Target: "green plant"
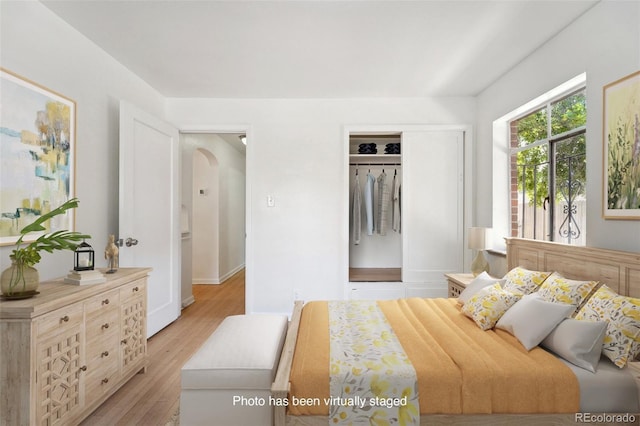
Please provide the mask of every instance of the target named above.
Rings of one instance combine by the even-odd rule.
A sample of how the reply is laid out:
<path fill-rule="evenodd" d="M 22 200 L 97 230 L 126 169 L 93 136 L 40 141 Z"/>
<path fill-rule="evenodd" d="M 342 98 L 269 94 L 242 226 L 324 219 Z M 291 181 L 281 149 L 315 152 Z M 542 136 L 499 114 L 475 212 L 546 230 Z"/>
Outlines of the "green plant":
<path fill-rule="evenodd" d="M 46 231 L 45 223 L 57 215 L 64 214 L 67 210 L 78 207 L 79 200 L 76 197 L 67 201 L 63 204 L 47 213 L 42 215 L 32 223 L 24 227 L 20 232 L 21 236 L 16 242 L 16 248 L 11 252 L 10 257 L 16 267 L 13 272 L 11 278 L 10 289 L 14 289 L 21 281 L 24 286 L 24 268 L 36 265 L 41 259 L 40 251 L 45 251 L 51 253 L 56 250 L 75 250 L 84 239 L 91 238 L 90 235 L 80 233 L 75 231 L 61 230 L 43 234 L 34 241 L 22 247 L 24 238 L 30 233 Z"/>
<path fill-rule="evenodd" d="M 612 209 L 640 209 L 640 152 L 636 146 L 640 147 L 640 125 L 636 116 L 636 123 L 625 122 L 621 116 L 617 121 L 617 128 L 609 130 L 608 139 L 608 168 L 607 172 L 608 191 L 607 208 Z"/>
<path fill-rule="evenodd" d="M 518 188 L 525 191 L 528 199 L 541 207 L 550 193 L 549 182 L 549 174 L 550 156 L 555 155 L 555 181 L 559 183 L 573 181 L 586 182 L 586 139 L 583 135 L 579 135 L 554 144 L 554 149 L 551 153 L 548 143 L 532 146 L 517 153 L 518 175 Z M 545 107 L 515 121 L 519 147 L 525 147 L 586 125 L 587 116 L 586 105 L 586 95 L 584 90 L 554 102 L 550 106 L 551 110 L 549 116 Z M 583 195 L 585 187 L 578 189 L 579 193 L 573 195 Z M 560 191 L 556 191 L 557 201 L 561 199 Z M 571 169 L 567 166 L 571 161 Z"/>

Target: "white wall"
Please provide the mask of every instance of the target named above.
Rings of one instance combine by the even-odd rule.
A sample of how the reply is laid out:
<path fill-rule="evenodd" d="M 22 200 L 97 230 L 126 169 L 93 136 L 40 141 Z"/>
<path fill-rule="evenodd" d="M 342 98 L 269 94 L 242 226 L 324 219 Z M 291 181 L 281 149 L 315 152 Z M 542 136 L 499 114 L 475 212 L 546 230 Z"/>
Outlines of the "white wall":
<path fill-rule="evenodd" d="M 344 132 L 344 125 L 393 124 L 473 124 L 475 115 L 475 100 L 470 98 L 413 99 L 375 99 L 167 99 L 167 118 L 180 128 L 243 123 L 250 127 L 247 150 L 248 215 L 247 256 L 247 312 L 290 312 L 295 288 L 305 300 L 342 298 L 344 294 L 345 276 L 348 245 L 348 201 L 343 191 L 346 186 Z M 267 207 L 267 194 L 275 197 L 275 207 Z"/>
<path fill-rule="evenodd" d="M 38 2 L 0 2 L 0 16 L 2 66 L 74 99 L 77 103 L 77 175 L 76 192 L 81 201 L 77 216 L 77 229 L 94 235 L 90 242 L 99 254 L 106 243 L 108 234 L 118 232 L 118 106 L 120 99 L 125 99 L 150 113 L 172 122 L 181 128 L 241 123 L 249 132 L 247 186 L 251 189 L 247 251 L 253 262 L 248 271 L 248 311 L 290 312 L 294 288 L 299 288 L 304 299 L 341 298 L 344 292 L 344 261 L 347 257 L 347 200 L 343 200 L 344 167 L 343 126 L 357 124 L 473 124 L 475 113 L 474 100 L 470 98 L 415 99 L 277 100 L 167 100 L 169 116 L 164 116 L 164 100 L 162 96 Z M 39 268 L 44 280 L 64 275 L 72 264 L 70 253 L 45 254 Z M 8 265 L 9 246 L 0 249 L 0 263 L 3 268 Z M 275 195 L 276 207 L 266 208 L 266 194 Z"/>
<path fill-rule="evenodd" d="M 640 221 L 606 221 L 601 218 L 602 140 L 602 86 L 640 68 L 640 3 L 633 1 L 601 2 L 475 98 L 395 99 L 166 99 L 38 2 L 0 2 L 1 66 L 77 101 L 77 173 L 76 192 L 82 202 L 77 215 L 77 229 L 94 235 L 91 243 L 100 253 L 109 233 L 117 233 L 118 183 L 118 102 L 122 98 L 162 118 L 166 102 L 166 119 L 182 128 L 223 126 L 240 123 L 250 130 L 247 157 L 248 214 L 247 265 L 247 311 L 289 312 L 295 288 L 305 299 L 342 298 L 348 233 L 347 202 L 342 192 L 345 184 L 343 133 L 344 125 L 395 124 L 477 124 L 474 144 L 476 225 L 492 225 L 508 200 L 494 199 L 493 158 L 492 121 L 583 71 L 587 71 L 588 133 L 588 244 L 603 247 L 640 251 Z M 46 254 L 39 268 L 44 279 L 64 275 L 73 262 L 70 253 Z M 10 247 L 0 248 L 0 266 L 7 267 Z M 276 207 L 266 207 L 266 195 L 274 195 Z"/>
<path fill-rule="evenodd" d="M 602 86 L 640 69 L 640 1 L 605 1 L 598 4 L 479 95 L 477 99 L 477 137 L 476 174 L 477 216 L 479 225 L 491 226 L 503 232 L 494 232 L 497 241 L 506 234 L 508 208 L 507 185 L 508 169 L 504 147 L 496 145 L 492 133 L 493 121 L 577 75 L 586 72 L 587 76 L 587 245 L 621 250 L 640 251 L 640 221 L 624 221 L 604 220 L 601 215 L 602 209 Z"/>
<path fill-rule="evenodd" d="M 219 211 L 220 189 L 219 165 L 217 159 L 207 150 L 200 148 L 193 151 L 192 157 L 192 183 L 193 181 L 191 212 L 193 225 L 191 234 L 192 238 L 192 255 L 190 259 L 192 267 L 192 283 L 211 284 L 220 284 L 220 237 L 219 233 L 220 227 L 220 215 Z"/>
<path fill-rule="evenodd" d="M 110 233 L 118 234 L 118 165 L 119 101 L 124 99 L 161 118 L 164 111 L 164 98 L 146 83 L 128 70 L 59 18 L 40 3 L 35 1 L 13 2 L 1 1 L 0 6 L 0 50 L 2 67 L 75 100 L 77 112 L 76 180 L 76 194 L 80 200 L 80 206 L 77 210 L 76 229 L 93 236 L 89 243 L 96 249 L 97 266 L 106 266 L 102 253 Z M 51 254 L 45 253 L 38 267 L 42 279 L 49 279 L 65 275 L 73 265 L 73 255 L 69 252 L 59 252 Z M 8 266 L 11 246 L 0 248 L 0 268 Z"/>

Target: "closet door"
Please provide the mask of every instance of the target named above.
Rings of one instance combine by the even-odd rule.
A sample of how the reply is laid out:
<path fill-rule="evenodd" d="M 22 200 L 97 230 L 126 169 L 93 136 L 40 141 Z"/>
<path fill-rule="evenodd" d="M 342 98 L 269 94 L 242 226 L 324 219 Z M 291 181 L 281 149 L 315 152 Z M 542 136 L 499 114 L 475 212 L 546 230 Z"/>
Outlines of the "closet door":
<path fill-rule="evenodd" d="M 446 297 L 446 282 L 443 273 L 463 270 L 464 236 L 464 133 L 460 131 L 411 131 L 402 133 L 402 160 L 403 164 L 402 209 L 403 258 L 402 279 L 407 289 L 407 297 L 417 296 L 424 297 Z"/>

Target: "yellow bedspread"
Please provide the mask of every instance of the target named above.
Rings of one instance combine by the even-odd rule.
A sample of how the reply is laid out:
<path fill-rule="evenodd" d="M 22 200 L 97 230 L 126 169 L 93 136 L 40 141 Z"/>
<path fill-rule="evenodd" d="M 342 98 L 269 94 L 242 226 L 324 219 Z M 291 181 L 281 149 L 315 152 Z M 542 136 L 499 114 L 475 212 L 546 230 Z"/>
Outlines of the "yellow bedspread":
<path fill-rule="evenodd" d="M 502 330 L 483 331 L 470 319 L 462 314 L 454 299 L 429 299 L 414 298 L 378 302 L 415 368 L 418 377 L 420 410 L 422 414 L 537 413 L 573 413 L 579 410 L 579 384 L 572 371 L 556 358 L 539 347 L 527 352 L 515 338 Z M 329 335 L 327 302 L 309 302 L 303 309 L 290 379 L 291 383 L 290 401 L 312 398 L 324 399 L 329 397 Z M 289 404 L 289 415 L 328 415 L 328 407 L 322 403 L 306 405 Z"/>

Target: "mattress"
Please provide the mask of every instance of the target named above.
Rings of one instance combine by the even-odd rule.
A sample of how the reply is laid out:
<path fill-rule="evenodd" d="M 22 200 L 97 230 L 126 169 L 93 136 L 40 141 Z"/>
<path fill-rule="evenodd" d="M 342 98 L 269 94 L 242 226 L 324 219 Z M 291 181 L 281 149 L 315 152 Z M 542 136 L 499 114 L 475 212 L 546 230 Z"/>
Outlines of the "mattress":
<path fill-rule="evenodd" d="M 600 360 L 595 374 L 576 366 L 559 357 L 574 373 L 578 379 L 580 391 L 580 412 L 611 413 L 640 413 L 640 404 L 639 400 L 640 392 L 638 385 L 629 367 L 621 369 L 616 366 L 607 358 L 603 356 Z"/>

